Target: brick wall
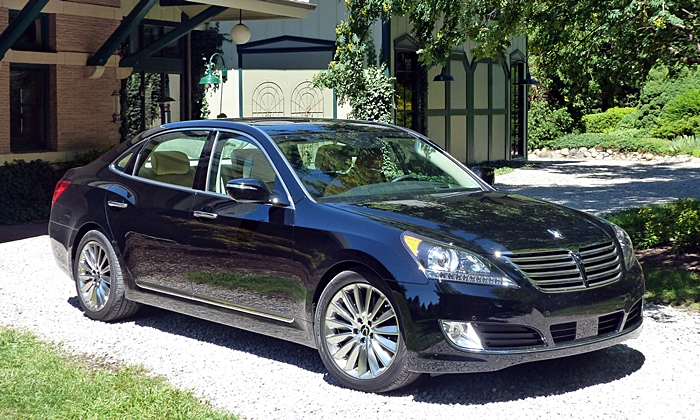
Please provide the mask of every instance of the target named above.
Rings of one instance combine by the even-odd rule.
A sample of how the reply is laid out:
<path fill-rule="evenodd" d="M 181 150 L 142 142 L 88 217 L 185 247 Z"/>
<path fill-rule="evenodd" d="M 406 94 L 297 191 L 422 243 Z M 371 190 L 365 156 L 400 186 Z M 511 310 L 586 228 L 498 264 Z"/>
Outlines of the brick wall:
<path fill-rule="evenodd" d="M 9 93 L 9 79 L 10 71 L 8 62 L 6 61 L 0 63 L 0 154 L 10 153 L 10 124 Z M 0 33 L 4 30 L 8 23 L 9 17 L 7 8 L 0 8 Z"/>
<path fill-rule="evenodd" d="M 120 81 L 115 78 L 115 68 L 108 67 L 100 79 L 88 79 L 84 77 L 84 66 L 75 66 L 57 65 L 55 71 L 55 95 L 51 95 L 56 101 L 56 128 L 55 147 L 59 150 L 65 150 L 94 147 L 98 148 L 117 144 L 119 140 L 119 123 L 111 123 L 113 110 L 112 91 L 120 89 Z"/>
<path fill-rule="evenodd" d="M 95 53 L 115 29 L 119 26 L 120 22 L 115 20 L 71 15 L 56 15 L 56 41 L 55 45 L 56 51 L 69 52 Z"/>

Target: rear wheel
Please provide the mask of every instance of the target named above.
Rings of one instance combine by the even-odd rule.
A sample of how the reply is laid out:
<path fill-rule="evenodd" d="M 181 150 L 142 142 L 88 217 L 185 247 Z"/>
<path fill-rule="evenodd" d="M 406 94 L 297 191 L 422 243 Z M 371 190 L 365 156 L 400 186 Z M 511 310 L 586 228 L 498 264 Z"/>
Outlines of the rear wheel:
<path fill-rule="evenodd" d="M 419 373 L 408 371 L 406 367 L 406 350 L 399 314 L 391 300 L 372 276 L 364 275 L 354 271 L 346 271 L 339 274 L 330 282 L 321 295 L 315 317 L 315 328 L 316 340 L 322 360 L 329 371 L 337 380 L 347 387 L 370 392 L 382 392 L 392 390 L 409 384 L 419 377 Z"/>
<path fill-rule="evenodd" d="M 113 248 L 104 234 L 96 230 L 87 232 L 78 245 L 78 252 L 74 261 L 73 273 L 79 302 L 86 315 L 93 320 L 112 321 L 128 317 L 134 314 L 139 308 L 139 304 L 126 300 L 124 292 L 124 285 L 120 266 Z"/>

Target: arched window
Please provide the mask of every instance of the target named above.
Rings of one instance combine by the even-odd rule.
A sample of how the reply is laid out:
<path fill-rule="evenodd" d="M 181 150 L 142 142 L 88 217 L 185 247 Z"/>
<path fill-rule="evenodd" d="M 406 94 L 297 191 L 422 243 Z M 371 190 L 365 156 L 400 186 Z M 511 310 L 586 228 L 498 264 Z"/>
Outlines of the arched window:
<path fill-rule="evenodd" d="M 323 95 L 320 89 L 313 85 L 313 83 L 309 81 L 302 81 L 292 90 L 291 107 L 291 115 L 297 117 L 324 117 L 324 108 Z"/>
<path fill-rule="evenodd" d="M 260 84 L 254 89 L 252 97 L 252 116 L 275 116 L 279 117 L 284 115 L 284 95 L 282 90 L 279 85 L 273 82 L 267 81 Z"/>

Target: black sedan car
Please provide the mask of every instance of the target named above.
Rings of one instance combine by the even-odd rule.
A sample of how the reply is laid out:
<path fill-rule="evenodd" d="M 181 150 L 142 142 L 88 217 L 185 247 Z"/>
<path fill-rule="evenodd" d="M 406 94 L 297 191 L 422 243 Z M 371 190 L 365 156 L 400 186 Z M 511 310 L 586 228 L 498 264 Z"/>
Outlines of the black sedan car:
<path fill-rule="evenodd" d="M 333 120 L 260 119 L 195 121 L 169 124 L 145 132 L 84 167 L 70 170 L 56 186 L 49 229 L 55 260 L 74 279 L 80 304 L 88 317 L 106 322 L 132 316 L 143 303 L 317 348 L 328 371 L 344 386 L 366 391 L 383 392 L 406 385 L 423 374 L 491 371 L 526 362 L 590 352 L 637 337 L 641 331 L 644 278 L 627 233 L 602 219 L 576 210 L 493 189 L 433 143 L 415 132 L 386 124 Z"/>

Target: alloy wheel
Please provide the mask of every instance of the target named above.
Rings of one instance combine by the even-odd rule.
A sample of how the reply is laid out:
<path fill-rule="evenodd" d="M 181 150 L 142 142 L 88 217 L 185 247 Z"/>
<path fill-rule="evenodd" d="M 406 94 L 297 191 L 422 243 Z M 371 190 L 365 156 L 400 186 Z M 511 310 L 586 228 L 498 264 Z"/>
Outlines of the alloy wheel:
<path fill-rule="evenodd" d="M 78 287 L 81 299 L 90 311 L 97 312 L 104 308 L 109 299 L 111 286 L 111 268 L 107 252 L 100 244 L 95 241 L 90 241 L 84 245 L 81 251 L 78 268 Z"/>
<path fill-rule="evenodd" d="M 381 291 L 369 284 L 363 283 L 353 283 L 344 287 L 334 295 L 326 309 L 323 338 L 327 349 L 338 368 L 351 377 L 361 379 L 373 379 L 385 372 L 396 358 L 399 347 L 400 333 L 396 312 L 388 299 Z"/>

